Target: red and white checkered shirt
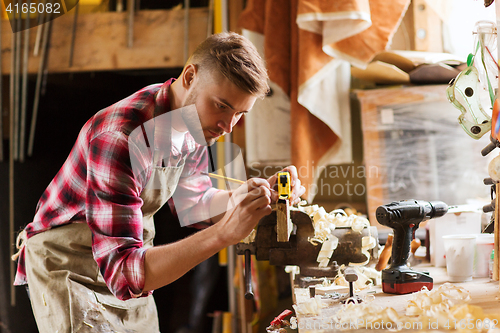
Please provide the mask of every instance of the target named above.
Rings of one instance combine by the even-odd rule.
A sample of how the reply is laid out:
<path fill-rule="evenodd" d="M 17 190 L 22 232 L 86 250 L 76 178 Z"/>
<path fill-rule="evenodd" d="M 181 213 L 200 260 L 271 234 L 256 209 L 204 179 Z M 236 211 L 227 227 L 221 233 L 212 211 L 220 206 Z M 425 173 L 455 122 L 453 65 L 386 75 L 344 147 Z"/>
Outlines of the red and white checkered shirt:
<path fill-rule="evenodd" d="M 84 125 L 73 148 L 63 166 L 44 192 L 38 203 L 34 220 L 25 227 L 27 238 L 49 229 L 77 221 L 86 221 L 93 233 L 92 242 L 93 255 L 110 291 L 118 298 L 123 300 L 150 294 L 141 292 L 145 282 L 144 271 L 143 222 L 141 193 L 148 181 L 153 167 L 153 158 L 150 153 L 139 156 L 144 172 L 134 174 L 132 157 L 133 153 L 129 151 L 129 134 L 153 118 L 170 111 L 168 95 L 169 86 L 175 79 L 171 79 L 163 84 L 157 84 L 146 87 L 130 96 L 98 112 Z M 176 197 L 183 200 L 182 208 L 176 207 L 183 225 L 191 225 L 197 222 L 210 222 L 209 205 L 213 195 L 219 190 L 214 189 L 208 176 L 201 176 L 199 172 L 208 172 L 208 155 L 205 147 L 196 143 L 191 135 L 187 132 L 181 152 L 168 143 L 171 157 L 178 158 L 186 155 L 185 165 L 176 190 Z M 20 252 L 15 285 L 27 284 L 24 249 Z M 168 128 L 165 132 L 170 133 Z"/>

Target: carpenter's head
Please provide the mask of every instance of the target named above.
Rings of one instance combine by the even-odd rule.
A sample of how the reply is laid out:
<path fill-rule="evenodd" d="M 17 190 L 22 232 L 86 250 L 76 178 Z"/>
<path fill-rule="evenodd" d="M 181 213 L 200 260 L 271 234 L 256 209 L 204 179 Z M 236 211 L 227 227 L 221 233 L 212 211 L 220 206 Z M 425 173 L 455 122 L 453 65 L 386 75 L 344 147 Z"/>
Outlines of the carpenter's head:
<path fill-rule="evenodd" d="M 231 132 L 233 127 L 245 112 L 249 112 L 253 106 L 257 98 L 263 98 L 269 90 L 267 73 L 264 62 L 251 42 L 244 37 L 235 33 L 222 33 L 211 36 L 199 45 L 188 61 L 180 77 L 183 90 L 183 106 L 195 104 L 206 142 L 212 144 L 223 134 Z M 190 130 L 190 119 L 183 119 Z"/>

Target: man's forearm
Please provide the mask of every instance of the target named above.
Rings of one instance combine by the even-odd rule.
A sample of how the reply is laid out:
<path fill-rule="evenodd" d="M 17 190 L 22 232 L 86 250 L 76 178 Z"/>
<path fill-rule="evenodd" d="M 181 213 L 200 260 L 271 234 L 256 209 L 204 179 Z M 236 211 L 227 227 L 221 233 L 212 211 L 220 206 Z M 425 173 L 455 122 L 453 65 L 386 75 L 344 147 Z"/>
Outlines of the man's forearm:
<path fill-rule="evenodd" d="M 150 248 L 146 251 L 145 258 L 145 283 L 143 291 L 148 291 L 156 289 L 171 283 L 176 280 L 198 264 L 207 259 L 229 245 L 220 237 L 221 232 L 216 224 L 177 242 Z"/>
<path fill-rule="evenodd" d="M 210 203 L 210 214 L 212 223 L 216 223 L 222 219 L 225 214 L 227 210 L 229 200 L 232 192 L 224 190 L 225 191 L 220 191 L 215 194 L 212 199 Z"/>

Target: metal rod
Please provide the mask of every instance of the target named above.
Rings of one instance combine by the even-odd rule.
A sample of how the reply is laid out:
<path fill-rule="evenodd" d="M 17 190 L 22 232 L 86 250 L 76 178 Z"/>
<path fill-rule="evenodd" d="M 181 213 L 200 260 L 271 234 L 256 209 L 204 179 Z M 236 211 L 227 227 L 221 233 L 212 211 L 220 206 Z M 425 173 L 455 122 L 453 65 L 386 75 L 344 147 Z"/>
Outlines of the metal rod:
<path fill-rule="evenodd" d="M 189 16 L 190 4 L 190 0 L 184 0 L 184 63 L 186 63 L 189 57 Z"/>
<path fill-rule="evenodd" d="M 79 2 L 78 1 L 75 7 L 74 18 L 72 30 L 72 34 L 70 50 L 69 65 L 69 67 L 72 67 L 73 65 L 74 50 L 76 37 L 76 32 L 78 17 L 79 6 Z"/>
<path fill-rule="evenodd" d="M 25 146 L 26 118 L 26 114 L 28 94 L 28 63 L 29 55 L 30 17 L 28 12 L 26 16 L 24 35 L 24 43 L 23 66 L 22 89 L 21 108 L 20 141 L 19 157 L 21 162 L 24 162 L 25 154 Z M 30 6 L 31 0 L 28 0 L 28 9 Z"/>
<path fill-rule="evenodd" d="M 251 254 L 249 249 L 246 249 L 245 252 L 245 285 L 246 287 L 245 298 L 250 300 L 254 298 L 252 284 L 251 263 Z"/>
<path fill-rule="evenodd" d="M 44 24 L 42 24 L 44 20 L 44 16 L 45 14 L 43 10 L 41 13 L 38 13 L 38 25 L 36 38 L 34 48 L 34 56 L 38 56 L 41 41 L 42 37 L 43 27 L 44 29 Z M 43 1 L 44 6 L 45 8 L 45 1 Z"/>
<path fill-rule="evenodd" d="M 134 27 L 134 13 L 135 7 L 134 0 L 128 0 L 127 6 L 128 16 L 128 48 L 132 48 L 133 47 Z"/>
<path fill-rule="evenodd" d="M 47 25 L 44 29 L 42 45 L 42 55 L 40 58 L 39 66 L 37 75 L 37 79 L 35 91 L 33 110 L 28 148 L 28 156 L 32 156 L 33 150 L 35 131 L 38 112 L 40 93 L 43 73 L 45 60 L 45 55 L 47 47 L 49 34 L 50 16 L 51 15 L 47 15 L 47 22 L 43 25 Z"/>

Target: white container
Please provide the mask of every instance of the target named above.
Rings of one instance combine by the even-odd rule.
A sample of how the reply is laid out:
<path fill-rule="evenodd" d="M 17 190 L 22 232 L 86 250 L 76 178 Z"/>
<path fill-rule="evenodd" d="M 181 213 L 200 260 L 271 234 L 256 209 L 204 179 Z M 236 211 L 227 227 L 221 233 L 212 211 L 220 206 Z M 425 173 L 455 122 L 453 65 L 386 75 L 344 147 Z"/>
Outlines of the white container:
<path fill-rule="evenodd" d="M 448 277 L 450 282 L 464 282 L 471 281 L 473 276 L 474 258 L 475 255 L 476 235 L 457 234 L 455 235 L 446 235 L 442 237 L 444 244 L 446 256 L 446 265 Z"/>
<path fill-rule="evenodd" d="M 467 212 L 466 210 L 469 206 L 464 205 L 464 212 L 459 214 L 453 213 L 449 213 L 442 217 L 430 220 L 427 225 L 429 229 L 431 264 L 437 267 L 446 267 L 445 252 L 442 236 L 453 234 L 479 234 L 481 231 L 481 217 L 482 213 L 476 212 Z"/>
<path fill-rule="evenodd" d="M 494 247 L 494 234 L 476 234 L 476 248 L 474 260 L 474 277 L 489 277 L 489 264 L 491 252 Z"/>

